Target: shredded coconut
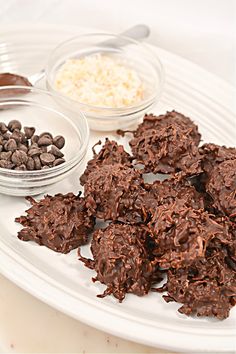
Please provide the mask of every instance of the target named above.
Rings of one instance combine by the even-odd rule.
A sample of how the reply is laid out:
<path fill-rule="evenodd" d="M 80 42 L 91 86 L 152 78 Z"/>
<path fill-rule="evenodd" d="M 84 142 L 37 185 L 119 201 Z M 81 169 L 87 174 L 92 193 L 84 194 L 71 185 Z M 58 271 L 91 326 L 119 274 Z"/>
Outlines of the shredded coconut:
<path fill-rule="evenodd" d="M 143 84 L 137 72 L 129 67 L 124 65 L 120 60 L 105 55 L 95 54 L 78 59 L 70 59 L 65 62 L 57 73 L 55 81 L 55 87 L 58 91 L 79 102 L 95 106 L 117 108 L 134 105 L 142 100 L 143 96 Z"/>

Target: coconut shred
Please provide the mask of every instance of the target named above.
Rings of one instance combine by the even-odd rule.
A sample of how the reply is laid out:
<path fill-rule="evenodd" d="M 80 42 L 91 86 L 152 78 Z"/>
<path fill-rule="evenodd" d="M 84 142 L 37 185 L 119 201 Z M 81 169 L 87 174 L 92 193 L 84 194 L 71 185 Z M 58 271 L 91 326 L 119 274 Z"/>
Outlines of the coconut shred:
<path fill-rule="evenodd" d="M 99 107 L 118 108 L 135 105 L 139 103 L 143 98 L 143 83 L 137 72 L 117 58 L 113 58 L 109 56 L 100 54 L 95 54 L 77 59 L 76 58 L 67 60 L 61 67 L 57 73 L 55 80 L 55 89 L 74 100 L 75 100 L 81 103 Z"/>

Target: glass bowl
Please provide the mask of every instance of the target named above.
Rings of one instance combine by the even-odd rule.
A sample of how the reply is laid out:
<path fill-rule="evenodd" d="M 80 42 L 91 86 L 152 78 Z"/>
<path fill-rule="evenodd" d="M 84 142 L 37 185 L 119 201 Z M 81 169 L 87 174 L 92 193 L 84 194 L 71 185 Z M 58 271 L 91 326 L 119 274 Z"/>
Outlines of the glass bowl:
<path fill-rule="evenodd" d="M 77 36 L 60 44 L 51 53 L 46 68 L 46 84 L 49 91 L 56 93 L 61 97 L 65 98 L 68 106 L 76 112 L 82 111 L 85 115 L 88 121 L 90 128 L 94 130 L 105 131 L 128 128 L 137 122 L 159 99 L 163 90 L 164 76 L 164 69 L 159 59 L 147 46 L 127 37 L 119 36 L 111 34 L 104 34 L 98 33 L 96 34 L 89 34 Z M 55 79 L 59 69 L 68 59 L 85 57 L 83 56 L 100 53 L 116 58 L 125 65 L 135 70 L 142 81 L 144 88 L 144 96 L 142 100 L 135 105 L 118 108 L 99 107 L 86 104 L 67 97 L 55 88 Z M 124 43 L 119 47 L 115 47 L 113 43 Z"/>
<path fill-rule="evenodd" d="M 32 126 L 36 128 L 36 135 L 49 131 L 54 136 L 63 135 L 66 143 L 62 151 L 65 156 L 65 162 L 60 165 L 46 169 L 30 171 L 22 171 L 0 168 L 0 193 L 16 196 L 23 196 L 36 195 L 48 191 L 52 185 L 60 181 L 66 177 L 81 166 L 86 154 L 89 138 L 89 129 L 87 121 L 82 113 L 78 111 L 76 113 L 65 108 L 65 104 L 58 106 L 58 100 L 55 95 L 43 90 L 30 87 L 16 86 L 9 86 L 5 87 L 0 87 L 0 122 L 8 123 L 12 119 L 20 120 L 22 126 Z"/>

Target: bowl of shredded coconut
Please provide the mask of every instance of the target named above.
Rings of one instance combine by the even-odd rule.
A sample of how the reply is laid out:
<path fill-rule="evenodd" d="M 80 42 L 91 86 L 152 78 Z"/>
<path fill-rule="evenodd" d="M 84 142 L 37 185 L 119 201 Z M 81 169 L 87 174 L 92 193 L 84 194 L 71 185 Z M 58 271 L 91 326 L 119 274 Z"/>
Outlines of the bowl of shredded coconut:
<path fill-rule="evenodd" d="M 62 96 L 73 111 L 83 112 L 87 118 L 90 128 L 94 130 L 107 131 L 128 128 L 135 124 L 159 99 L 163 90 L 164 76 L 163 66 L 157 56 L 145 45 L 127 37 L 99 33 L 95 34 L 88 34 L 75 37 L 61 44 L 51 53 L 46 70 L 47 86 L 50 91 Z M 124 43 L 119 47 L 117 43 Z"/>

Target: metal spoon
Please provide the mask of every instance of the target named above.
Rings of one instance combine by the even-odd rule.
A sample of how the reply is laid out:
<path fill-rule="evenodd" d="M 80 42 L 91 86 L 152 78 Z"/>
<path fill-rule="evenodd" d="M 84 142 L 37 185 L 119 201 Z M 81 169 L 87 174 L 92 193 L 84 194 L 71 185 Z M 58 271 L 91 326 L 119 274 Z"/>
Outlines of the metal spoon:
<path fill-rule="evenodd" d="M 33 86 L 44 77 L 45 73 L 45 69 L 42 69 L 41 71 L 31 75 L 27 78 L 23 76 L 9 73 L 4 73 L 0 74 L 0 86 L 18 85 L 29 86 Z M 132 38 L 130 39 L 140 40 L 144 39 L 148 37 L 150 33 L 150 28 L 146 25 L 140 24 L 132 27 L 125 31 L 120 34 L 122 36 Z M 124 38 L 117 38 L 108 40 L 98 44 L 104 47 L 117 49 L 130 43 Z"/>

